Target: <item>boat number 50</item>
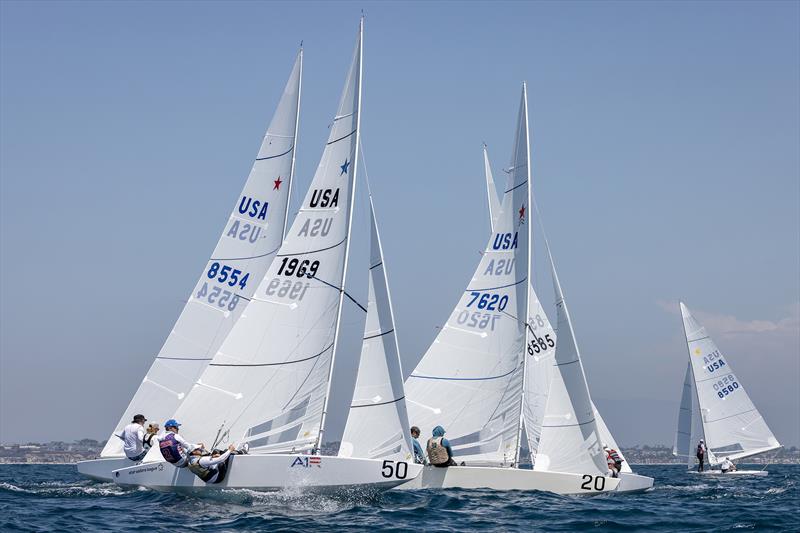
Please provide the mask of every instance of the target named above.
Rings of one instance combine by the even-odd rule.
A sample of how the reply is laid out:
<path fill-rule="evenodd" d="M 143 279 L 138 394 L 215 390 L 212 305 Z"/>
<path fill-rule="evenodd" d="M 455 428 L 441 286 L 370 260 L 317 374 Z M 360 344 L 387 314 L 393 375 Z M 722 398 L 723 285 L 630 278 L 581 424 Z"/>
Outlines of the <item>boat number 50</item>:
<path fill-rule="evenodd" d="M 384 460 L 381 473 L 384 478 L 391 478 L 395 477 L 398 479 L 407 479 L 408 463 L 400 461 L 396 462 L 391 460 Z"/>
<path fill-rule="evenodd" d="M 594 487 L 594 490 L 601 491 L 605 488 L 605 477 L 601 476 L 583 475 L 582 478 L 583 482 L 580 487 L 585 490 L 592 490 Z"/>

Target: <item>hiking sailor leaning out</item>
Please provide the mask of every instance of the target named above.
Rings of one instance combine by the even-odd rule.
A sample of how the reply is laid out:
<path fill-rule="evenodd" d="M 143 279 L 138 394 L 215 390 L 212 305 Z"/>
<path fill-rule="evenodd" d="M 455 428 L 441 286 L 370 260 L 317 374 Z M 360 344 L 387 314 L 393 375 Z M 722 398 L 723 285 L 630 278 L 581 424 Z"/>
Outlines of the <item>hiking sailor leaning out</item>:
<path fill-rule="evenodd" d="M 188 461 L 187 468 L 204 482 L 208 484 L 212 484 L 221 483 L 225 478 L 230 462 L 230 457 L 233 455 L 248 454 L 249 446 L 246 442 L 237 450 L 234 445 L 230 445 L 226 451 L 216 449 L 210 452 L 201 447 L 194 448 L 188 457 Z"/>
<path fill-rule="evenodd" d="M 159 445 L 161 453 L 165 460 L 178 468 L 186 467 L 188 463 L 188 454 L 196 448 L 203 448 L 203 443 L 193 444 L 187 442 L 183 437 L 178 434 L 180 424 L 174 418 L 166 421 L 164 425 L 166 433 L 159 438 Z"/>
<path fill-rule="evenodd" d="M 129 424 L 119 433 L 114 435 L 123 441 L 123 449 L 127 458 L 133 461 L 139 461 L 143 459 L 151 445 L 153 436 L 149 429 L 145 431 L 144 424 L 147 421 L 144 415 L 138 414 L 133 417 L 133 421 Z"/>
<path fill-rule="evenodd" d="M 448 440 L 444 438 L 445 431 L 442 426 L 436 426 L 432 432 L 432 436 L 427 443 L 427 453 L 430 464 L 437 467 L 443 467 L 454 466 L 457 464 L 453 459 L 453 454 L 452 449 Z"/>

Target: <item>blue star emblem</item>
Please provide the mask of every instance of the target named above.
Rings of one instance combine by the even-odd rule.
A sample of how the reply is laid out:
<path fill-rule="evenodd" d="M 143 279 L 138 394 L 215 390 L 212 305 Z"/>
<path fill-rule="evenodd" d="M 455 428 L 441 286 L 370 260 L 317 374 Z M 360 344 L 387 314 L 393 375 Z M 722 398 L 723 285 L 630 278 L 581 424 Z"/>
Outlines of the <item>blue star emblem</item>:
<path fill-rule="evenodd" d="M 343 175 L 347 173 L 348 172 L 348 168 L 350 164 L 349 160 L 347 159 L 346 159 L 343 165 L 340 166 L 341 170 L 340 176 L 341 175 Z"/>

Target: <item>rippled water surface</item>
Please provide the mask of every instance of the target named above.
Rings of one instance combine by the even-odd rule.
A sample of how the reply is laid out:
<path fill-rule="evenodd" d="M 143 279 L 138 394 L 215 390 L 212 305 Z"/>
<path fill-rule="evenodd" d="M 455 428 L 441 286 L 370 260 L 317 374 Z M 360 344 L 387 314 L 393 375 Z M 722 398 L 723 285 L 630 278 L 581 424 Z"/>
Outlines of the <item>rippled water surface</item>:
<path fill-rule="evenodd" d="M 688 475 L 683 466 L 639 466 L 636 472 L 656 478 L 655 489 L 639 495 L 607 495 L 596 497 L 567 497 L 544 493 L 502 492 L 467 490 L 391 492 L 370 499 L 346 500 L 305 495 L 300 492 L 262 493 L 243 490 L 230 490 L 214 497 L 192 497 L 130 488 L 84 480 L 71 465 L 0 465 L 0 531 L 155 531 L 169 528 L 175 531 L 295 531 L 299 530 L 338 531 L 372 529 L 434 531 L 516 530 L 551 531 L 602 530 L 628 531 L 727 531 L 734 529 L 800 531 L 800 465 L 770 465 L 768 478 L 733 477 L 725 478 Z"/>

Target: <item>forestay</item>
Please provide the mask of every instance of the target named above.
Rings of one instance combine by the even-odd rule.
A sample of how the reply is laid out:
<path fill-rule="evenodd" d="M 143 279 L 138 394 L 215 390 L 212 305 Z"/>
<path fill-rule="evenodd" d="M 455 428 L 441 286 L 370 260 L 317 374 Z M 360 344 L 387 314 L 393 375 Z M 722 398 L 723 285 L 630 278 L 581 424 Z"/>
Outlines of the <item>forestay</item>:
<path fill-rule="evenodd" d="M 709 463 L 714 464 L 728 457 L 732 460 L 739 459 L 778 448 L 780 445 L 745 391 L 739 380 L 732 371 L 730 366 L 704 328 L 695 319 L 682 302 L 680 306 L 699 407 L 699 411 L 709 452 Z"/>
<path fill-rule="evenodd" d="M 374 207 L 370 195 L 371 235 L 368 305 L 363 339 L 355 388 L 339 452 L 340 456 L 349 457 L 394 459 L 404 461 L 411 459 L 411 446 L 401 364 L 386 270 Z"/>
<path fill-rule="evenodd" d="M 302 49 L 298 54 L 290 76 L 252 168 L 211 257 L 203 269 L 202 273 L 169 336 L 115 428 L 115 434 L 132 421 L 133 414 L 144 413 L 150 420 L 162 422 L 173 415 L 196 380 L 206 367 L 240 316 L 278 250 L 285 231 L 288 200 L 293 176 L 302 74 Z M 122 440 L 112 435 L 103 450 L 101 457 L 123 456 Z"/>
<path fill-rule="evenodd" d="M 421 427 L 423 438 L 430 437 L 433 426 L 442 425 L 458 461 L 465 461 L 469 464 L 508 465 L 514 462 L 517 448 L 521 403 L 524 324 L 520 317 L 525 317 L 528 250 L 527 222 L 528 216 L 528 137 L 524 94 L 519 113 L 514 153 L 506 191 L 498 212 L 492 234 L 475 274 L 446 323 L 406 383 L 410 423 Z"/>
<path fill-rule="evenodd" d="M 341 98 L 321 160 L 301 207 L 277 255 L 243 314 L 176 414 L 183 424 L 184 433 L 190 441 L 215 442 L 248 441 L 252 453 L 311 449 L 319 446 L 342 301 L 356 171 L 361 92 L 361 38 L 360 34 Z"/>

